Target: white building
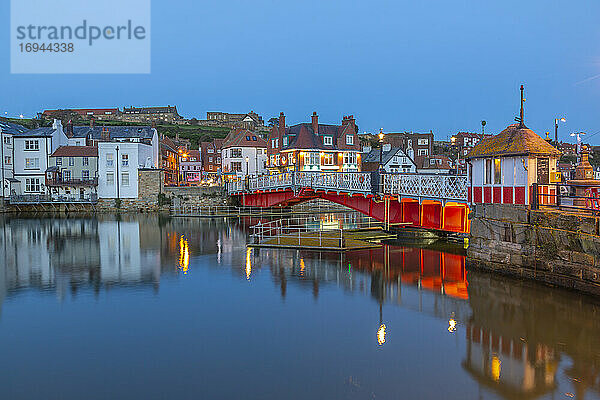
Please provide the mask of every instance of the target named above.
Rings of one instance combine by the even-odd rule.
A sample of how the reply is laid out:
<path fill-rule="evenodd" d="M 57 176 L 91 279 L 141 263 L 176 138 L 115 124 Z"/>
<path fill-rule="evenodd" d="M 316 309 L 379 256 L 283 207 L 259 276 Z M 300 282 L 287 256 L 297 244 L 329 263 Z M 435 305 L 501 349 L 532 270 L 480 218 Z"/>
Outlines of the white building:
<path fill-rule="evenodd" d="M 13 135 L 13 176 L 16 181 L 11 186 L 11 190 L 16 194 L 47 194 L 48 192 L 45 186 L 45 173 L 49 165 L 49 157 L 58 147 L 67 145 L 68 141 L 61 124 L 60 120 L 54 120 L 52 127 L 46 127 L 29 130 Z"/>
<path fill-rule="evenodd" d="M 368 150 L 370 151 L 362 156 L 362 171 L 374 171 L 379 169 L 380 157 L 383 168 L 386 173 L 413 173 L 417 172 L 417 166 L 412 157 L 408 156 L 400 147 L 396 147 L 392 148 L 390 144 L 384 144 L 382 149 L 372 149 L 366 146 L 364 150 Z"/>
<path fill-rule="evenodd" d="M 248 130 L 243 129 L 231 133 L 226 139 L 222 147 L 222 160 L 223 170 L 225 174 L 233 174 L 240 176 L 252 175 L 253 176 L 267 174 L 267 142 L 256 134 Z"/>
<path fill-rule="evenodd" d="M 148 127 L 105 127 L 101 132 L 105 135 L 104 140 L 111 140 L 98 142 L 98 198 L 138 198 L 138 172 L 140 168 L 159 168 L 159 138 L 156 129 Z"/>
<path fill-rule="evenodd" d="M 11 187 L 15 180 L 13 176 L 14 159 L 13 148 L 13 139 L 14 135 L 24 134 L 28 129 L 20 125 L 4 121 L 0 121 L 0 185 L 2 189 L 0 192 L 0 198 L 10 197 Z"/>

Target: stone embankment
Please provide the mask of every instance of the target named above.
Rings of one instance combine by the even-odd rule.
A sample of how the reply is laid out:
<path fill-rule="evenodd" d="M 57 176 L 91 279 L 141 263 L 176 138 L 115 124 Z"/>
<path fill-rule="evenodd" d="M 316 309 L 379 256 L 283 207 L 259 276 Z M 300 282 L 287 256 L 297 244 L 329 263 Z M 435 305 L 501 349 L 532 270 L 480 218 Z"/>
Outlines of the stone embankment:
<path fill-rule="evenodd" d="M 538 281 L 600 295 L 600 217 L 556 210 L 530 210 L 524 206 L 493 204 L 479 204 L 472 207 L 470 241 L 467 253 L 468 267 L 485 269 L 504 274 L 533 279 Z"/>

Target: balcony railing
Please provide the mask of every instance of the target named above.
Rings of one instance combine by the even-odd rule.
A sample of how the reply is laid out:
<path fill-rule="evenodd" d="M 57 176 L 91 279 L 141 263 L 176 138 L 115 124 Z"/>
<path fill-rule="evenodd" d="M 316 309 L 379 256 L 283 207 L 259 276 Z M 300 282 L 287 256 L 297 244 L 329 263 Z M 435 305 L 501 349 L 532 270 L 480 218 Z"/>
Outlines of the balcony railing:
<path fill-rule="evenodd" d="M 49 186 L 98 186 L 98 177 L 93 178 L 81 178 L 63 179 L 59 178 L 55 179 L 46 179 L 46 185 Z"/>

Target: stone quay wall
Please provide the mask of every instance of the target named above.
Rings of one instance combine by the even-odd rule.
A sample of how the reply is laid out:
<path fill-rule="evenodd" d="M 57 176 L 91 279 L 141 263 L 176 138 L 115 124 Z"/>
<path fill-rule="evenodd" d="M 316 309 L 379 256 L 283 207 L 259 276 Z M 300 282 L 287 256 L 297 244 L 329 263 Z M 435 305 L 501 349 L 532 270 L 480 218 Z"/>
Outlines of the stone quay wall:
<path fill-rule="evenodd" d="M 467 258 L 467 265 L 471 268 L 478 268 L 509 275 L 532 279 L 550 284 L 573 289 L 600 296 L 600 217 L 556 210 L 530 210 L 525 206 L 494 204 L 478 204 L 473 206 L 471 214 L 471 228 Z"/>

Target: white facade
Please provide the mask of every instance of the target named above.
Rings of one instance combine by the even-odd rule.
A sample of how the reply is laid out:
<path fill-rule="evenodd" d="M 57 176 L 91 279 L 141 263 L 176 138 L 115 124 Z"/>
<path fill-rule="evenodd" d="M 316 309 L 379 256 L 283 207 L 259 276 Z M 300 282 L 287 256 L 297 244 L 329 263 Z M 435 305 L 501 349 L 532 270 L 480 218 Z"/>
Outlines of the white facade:
<path fill-rule="evenodd" d="M 32 130 L 20 135 L 13 136 L 13 171 L 14 177 L 21 183 L 11 185 L 12 189 L 18 194 L 44 194 L 48 193 L 45 183 L 45 172 L 49 165 L 49 157 L 58 147 L 67 145 L 68 141 L 67 137 L 63 131 L 62 125 L 60 121 L 54 120 L 52 128 L 41 128 Z"/>
<path fill-rule="evenodd" d="M 266 174 L 267 172 L 266 164 L 267 160 L 267 148 L 255 147 L 225 147 L 222 152 L 222 160 L 223 170 L 226 172 L 235 172 L 236 175 L 241 176 L 251 175 L 252 176 Z"/>
<path fill-rule="evenodd" d="M 384 171 L 388 173 L 414 173 L 417 171 L 417 167 L 413 160 L 405 154 L 401 148 L 397 148 L 395 154 L 388 159 L 383 166 Z"/>
<path fill-rule="evenodd" d="M 98 145 L 98 194 L 99 198 L 138 198 L 138 170 L 141 168 L 158 168 L 158 142 L 154 145 L 149 145 L 137 142 L 100 142 Z"/>
<path fill-rule="evenodd" d="M 2 169 L 0 172 L 0 177 L 2 189 L 0 197 L 7 197 L 10 195 L 11 183 L 13 176 L 14 154 L 13 156 L 13 135 L 11 134 L 2 132 L 0 135 L 0 168 Z"/>

